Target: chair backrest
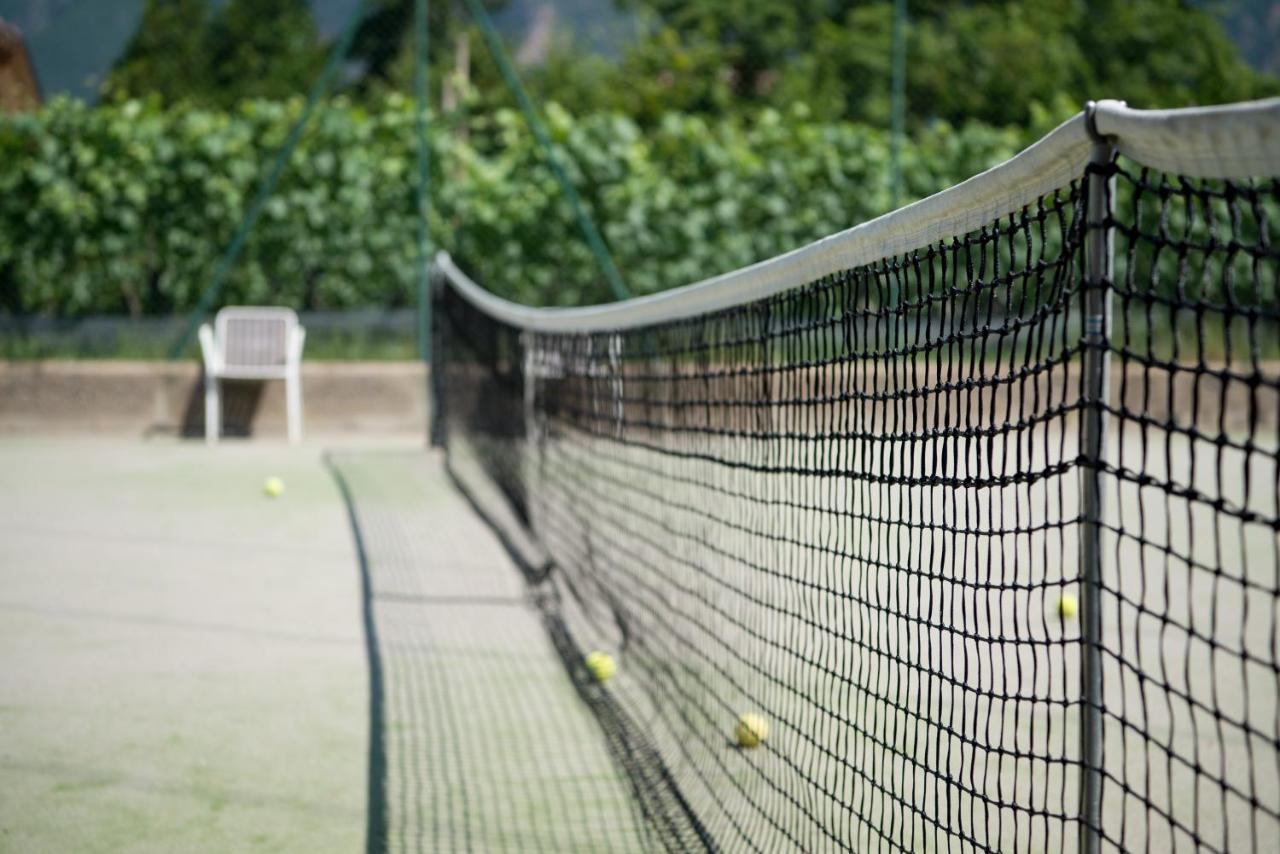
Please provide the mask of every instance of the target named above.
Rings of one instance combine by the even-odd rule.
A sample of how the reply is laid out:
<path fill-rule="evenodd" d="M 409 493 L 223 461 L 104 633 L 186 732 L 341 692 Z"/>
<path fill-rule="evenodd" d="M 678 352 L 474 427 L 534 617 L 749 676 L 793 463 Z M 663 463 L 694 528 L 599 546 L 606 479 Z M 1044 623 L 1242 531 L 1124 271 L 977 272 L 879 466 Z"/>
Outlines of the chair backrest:
<path fill-rule="evenodd" d="M 222 358 L 222 364 L 228 368 L 260 368 L 285 367 L 289 358 L 289 346 L 298 322 L 294 311 L 287 308 L 261 307 L 227 307 L 219 311 L 216 318 L 216 342 Z"/>

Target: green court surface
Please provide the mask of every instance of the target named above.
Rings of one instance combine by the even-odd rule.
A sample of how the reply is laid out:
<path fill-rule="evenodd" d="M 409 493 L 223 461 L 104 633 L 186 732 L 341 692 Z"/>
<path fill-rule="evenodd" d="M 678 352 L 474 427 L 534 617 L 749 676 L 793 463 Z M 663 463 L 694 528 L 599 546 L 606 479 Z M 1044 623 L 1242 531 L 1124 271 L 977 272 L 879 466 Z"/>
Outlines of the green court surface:
<path fill-rule="evenodd" d="M 551 646 L 518 572 L 493 536 L 447 481 L 436 458 L 413 439 L 372 451 L 263 443 L 226 443 L 214 449 L 188 441 L 5 440 L 0 449 L 0 851 L 148 851 L 615 850 L 643 845 L 639 819 L 599 729 Z M 263 481 L 274 474 L 288 487 L 278 500 L 263 495 Z"/>

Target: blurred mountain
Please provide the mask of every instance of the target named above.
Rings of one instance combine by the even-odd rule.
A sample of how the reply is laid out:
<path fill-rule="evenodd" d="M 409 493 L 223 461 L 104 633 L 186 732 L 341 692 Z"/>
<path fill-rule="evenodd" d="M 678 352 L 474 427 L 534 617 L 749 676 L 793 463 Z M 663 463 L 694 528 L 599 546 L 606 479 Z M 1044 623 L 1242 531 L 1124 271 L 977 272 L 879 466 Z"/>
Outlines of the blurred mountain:
<path fill-rule="evenodd" d="M 23 32 L 45 99 L 64 92 L 90 100 L 95 98 L 103 76 L 119 55 L 141 18 L 144 0 L 0 0 L 0 18 L 16 25 Z"/>
<path fill-rule="evenodd" d="M 1246 61 L 1255 69 L 1274 74 L 1280 74 L 1280 0 L 1238 0 L 1233 3 L 1224 3 L 1210 9 L 1216 9 L 1232 38 L 1239 47 Z"/>

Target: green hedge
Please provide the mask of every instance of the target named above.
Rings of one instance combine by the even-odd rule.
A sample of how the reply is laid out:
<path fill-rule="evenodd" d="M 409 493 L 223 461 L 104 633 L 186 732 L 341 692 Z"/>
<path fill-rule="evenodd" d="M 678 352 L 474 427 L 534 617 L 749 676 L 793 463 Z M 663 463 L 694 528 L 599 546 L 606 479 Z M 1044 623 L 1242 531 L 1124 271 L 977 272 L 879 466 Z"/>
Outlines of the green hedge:
<path fill-rule="evenodd" d="M 161 314 L 192 308 L 260 180 L 301 109 L 301 102 L 250 101 L 229 112 L 137 101 L 94 108 L 59 99 L 36 114 L 0 119 L 0 311 L 67 316 L 108 313 Z M 570 116 L 552 105 L 547 118 L 633 292 L 649 293 L 766 258 L 888 210 L 888 147 L 885 132 L 858 125 L 815 121 L 799 109 L 786 116 L 768 111 L 748 125 L 672 114 L 650 133 L 618 115 Z M 391 95 L 374 110 L 338 99 L 318 111 L 226 287 L 223 302 L 288 304 L 311 310 L 411 304 L 415 275 L 413 111 L 407 99 Z M 459 126 L 438 124 L 432 137 L 433 237 L 486 287 L 527 303 L 569 305 L 608 300 L 608 290 L 579 235 L 567 205 L 519 116 L 506 111 Z M 1016 132 L 974 125 L 959 129 L 940 124 L 906 146 L 903 156 L 907 194 L 917 198 L 955 183 L 1011 155 L 1023 143 Z"/>

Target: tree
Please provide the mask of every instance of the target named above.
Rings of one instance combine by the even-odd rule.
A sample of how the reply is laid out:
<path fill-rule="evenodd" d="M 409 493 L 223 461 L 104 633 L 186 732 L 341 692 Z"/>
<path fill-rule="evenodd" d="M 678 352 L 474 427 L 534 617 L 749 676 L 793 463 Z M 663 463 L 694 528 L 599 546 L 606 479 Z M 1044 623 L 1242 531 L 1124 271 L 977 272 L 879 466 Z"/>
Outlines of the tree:
<path fill-rule="evenodd" d="M 1280 79 L 1250 69 L 1216 17 L 1189 0 L 910 0 L 906 42 L 908 122 L 915 130 L 939 120 L 958 125 L 970 121 L 1037 129 L 1076 110 L 1089 98 L 1118 97 L 1138 107 L 1172 107 L 1237 100 L 1280 93 Z M 559 39 L 542 63 L 522 70 L 539 100 L 563 102 L 575 112 L 618 111 L 652 127 L 669 111 L 728 117 L 804 103 L 822 118 L 889 124 L 891 0 L 613 0 L 635 15 L 639 36 L 615 58 L 589 56 L 570 39 Z M 148 0 L 142 26 L 109 79 L 114 92 L 157 93 L 166 100 L 187 98 L 225 106 L 245 96 L 282 97 L 308 90 L 322 66 L 323 53 L 306 0 Z M 450 102 L 481 112 L 512 103 L 497 69 L 462 3 L 432 0 L 430 26 L 433 91 L 448 79 Z M 415 0 L 368 0 L 352 47 L 350 88 L 360 97 L 388 88 L 412 91 Z M 491 10 L 502 9 L 510 0 L 481 0 Z M 458 50 L 469 39 L 473 50 Z"/>
<path fill-rule="evenodd" d="M 388 84 L 404 91 L 411 88 L 413 66 L 415 0 L 368 0 L 370 9 L 361 22 L 356 33 L 351 53 L 352 59 L 361 65 L 360 88 L 368 89 Z M 429 54 L 433 76 L 450 71 L 457 39 L 475 28 L 462 4 L 438 0 L 429 4 Z M 509 0 L 482 0 L 482 5 L 492 13 L 508 5 Z"/>
<path fill-rule="evenodd" d="M 1115 97 L 1127 100 L 1131 106 L 1148 108 L 1220 103 L 1280 93 L 1277 78 L 1253 71 L 1245 62 L 1223 25 L 1205 10 L 1180 0 L 1094 0 L 1087 15 L 1080 15 L 1073 28 L 1089 69 L 1083 80 L 1094 87 L 1093 97 Z"/>
<path fill-rule="evenodd" d="M 1280 92 L 1280 80 L 1251 70 L 1219 21 L 1207 11 L 1184 0 L 1096 0 L 1066 3 L 1061 0 L 911 0 L 909 7 L 907 70 L 909 113 L 916 124 L 936 119 L 1027 125 L 1042 107 L 1081 106 L 1087 98 L 1116 97 L 1141 107 L 1172 107 L 1252 98 Z M 620 1 L 655 16 L 661 24 L 627 56 L 670 55 L 696 50 L 704 66 L 719 67 L 732 85 L 729 111 L 806 102 L 825 115 L 883 124 L 888 115 L 891 0 L 633 0 Z M 716 112 L 723 106 L 715 100 L 703 100 Z"/>
<path fill-rule="evenodd" d="M 811 36 L 809 49 L 784 66 L 772 101 L 777 104 L 805 103 L 819 116 L 853 118 L 880 127 L 888 126 L 890 121 L 891 37 L 893 11 L 891 3 L 881 2 L 849 9 L 843 20 L 824 20 L 817 23 Z"/>
<path fill-rule="evenodd" d="M 209 0 L 148 0 L 139 28 L 110 74 L 105 89 L 116 97 L 153 94 L 168 102 L 183 100 L 226 106 L 246 97 L 281 98 L 308 91 L 318 74 L 325 57 L 307 0 L 231 0 L 216 11 L 211 11 Z"/>
<path fill-rule="evenodd" d="M 318 76 L 325 56 L 307 0 L 231 0 L 214 18 L 210 27 L 210 85 L 217 101 L 228 104 L 246 97 L 282 98 L 309 91 Z"/>
<path fill-rule="evenodd" d="M 1034 105 L 1054 104 L 1065 93 L 1075 111 L 1090 97 L 1103 97 L 1087 91 L 1088 60 L 1078 35 L 1080 4 L 1062 3 L 1058 0 L 1024 0 L 1016 2 L 958 4 L 938 9 L 935 14 L 912 20 L 909 32 L 907 66 L 908 99 L 911 114 L 919 120 L 939 118 L 958 124 L 973 119 L 997 125 L 1027 125 Z"/>
<path fill-rule="evenodd" d="M 103 86 L 105 94 L 118 97 L 153 92 L 168 102 L 185 98 L 200 99 L 208 94 L 208 30 L 210 11 L 208 0 L 147 0 L 140 24 L 121 57 L 110 72 Z"/>
<path fill-rule="evenodd" d="M 688 44 L 704 47 L 709 43 L 722 47 L 723 73 L 744 101 L 767 100 L 780 73 L 787 65 L 805 53 L 815 30 L 822 21 L 839 20 L 850 3 L 846 0 L 742 0 L 728 4 L 721 0 L 622 0 L 626 5 L 650 12 L 666 27 L 679 33 Z"/>

